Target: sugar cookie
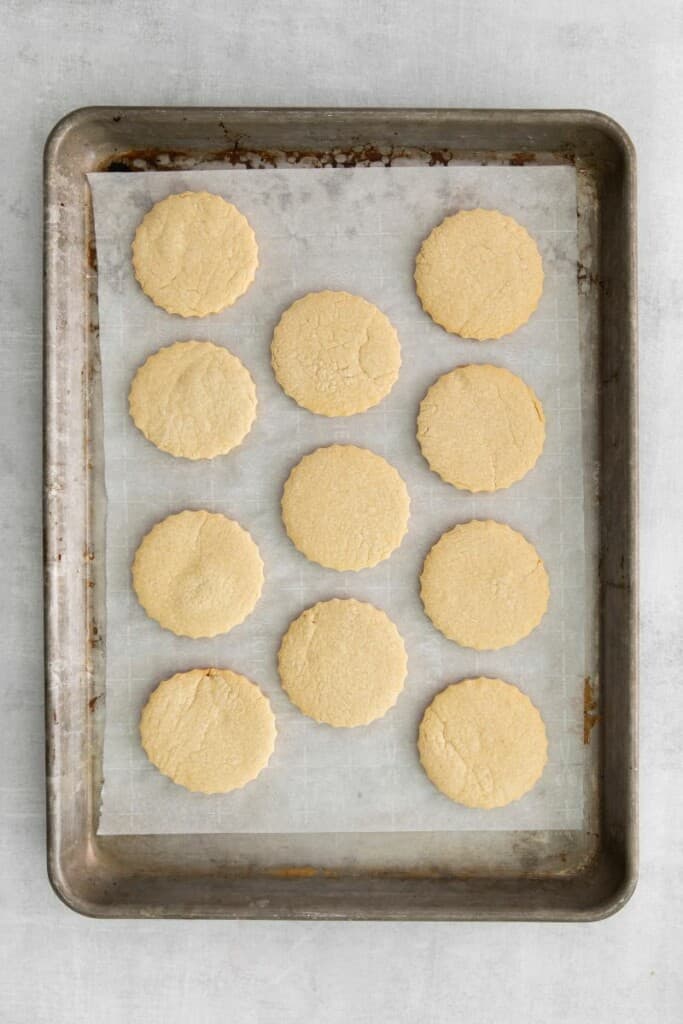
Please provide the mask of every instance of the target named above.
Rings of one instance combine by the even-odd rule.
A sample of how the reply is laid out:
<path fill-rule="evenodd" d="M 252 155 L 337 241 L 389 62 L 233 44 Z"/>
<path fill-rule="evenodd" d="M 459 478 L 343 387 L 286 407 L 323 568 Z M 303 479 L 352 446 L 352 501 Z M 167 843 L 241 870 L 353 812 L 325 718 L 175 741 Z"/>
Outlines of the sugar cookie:
<path fill-rule="evenodd" d="M 142 712 L 140 723 L 141 742 L 146 754 L 155 767 L 174 782 L 191 791 L 207 794 L 226 793 L 240 788 L 257 777 L 266 765 L 274 749 L 276 734 L 275 719 L 268 700 L 259 688 L 246 678 L 227 669 L 194 669 L 174 676 L 161 682 L 151 695 Z"/>
<path fill-rule="evenodd" d="M 226 349 L 209 342 L 191 340 L 178 343 L 159 349 L 136 371 L 128 397 L 130 413 L 136 425 L 146 437 L 160 449 L 173 455 L 194 460 L 211 458 L 228 452 L 240 444 L 250 429 L 256 414 L 256 393 L 252 378 L 240 360 Z"/>
<path fill-rule="evenodd" d="M 475 492 L 499 490 L 519 481 L 535 464 L 543 448 L 545 437 L 545 418 L 541 403 L 529 386 L 520 378 L 506 369 L 489 365 L 469 365 L 459 367 L 441 376 L 430 388 L 420 406 L 417 435 L 422 452 L 431 469 L 445 481 L 458 488 Z"/>
<path fill-rule="evenodd" d="M 542 717 L 532 701 L 516 687 L 500 680 L 481 677 L 450 685 L 436 696 L 425 712 L 419 730 L 418 749 L 422 765 L 431 782 L 450 799 L 467 807 L 490 809 L 504 806 L 518 799 L 531 790 L 540 778 L 547 762 L 547 737 Z"/>
<path fill-rule="evenodd" d="M 323 291 L 309 294 L 294 302 L 283 314 L 274 332 L 271 350 L 271 360 L 275 375 L 283 390 L 301 406 L 313 412 L 330 417 L 347 416 L 364 411 L 377 404 L 388 394 L 397 379 L 401 362 L 400 346 L 396 330 L 383 312 L 362 297 L 341 291 Z"/>
<path fill-rule="evenodd" d="M 520 533 L 499 522 L 475 520 L 455 527 L 442 535 L 426 557 L 421 576 L 421 598 L 427 615 L 442 633 L 462 646 L 480 650 L 495 650 L 512 645 L 528 635 L 540 622 L 547 608 L 549 597 L 548 575 L 536 549 Z"/>
<path fill-rule="evenodd" d="M 417 293 L 425 311 L 439 324 L 451 333 L 478 340 L 497 339 L 512 332 L 526 322 L 537 307 L 543 289 L 543 271 L 541 258 L 535 241 L 517 221 L 495 210 L 474 209 L 462 211 L 448 217 L 432 231 L 423 243 L 416 261 L 415 278 Z"/>
<path fill-rule="evenodd" d="M 304 457 L 292 470 L 285 484 L 282 499 L 282 517 L 288 535 L 297 548 L 310 560 L 336 570 L 359 570 L 373 566 L 385 559 L 398 547 L 407 529 L 410 503 L 406 485 L 394 467 L 371 451 L 351 445 L 334 445 L 318 449 Z"/>
<path fill-rule="evenodd" d="M 404 643 L 394 624 L 384 612 L 370 604 L 351 599 L 334 599 L 313 605 L 292 622 L 282 640 L 279 652 L 278 665 L 282 686 L 292 702 L 305 714 L 319 722 L 338 727 L 351 727 L 365 725 L 381 717 L 395 704 L 404 685 L 407 669 L 407 661 Z"/>
<path fill-rule="evenodd" d="M 154 205 L 138 226 L 132 246 L 134 273 L 142 289 L 154 303 L 169 312 L 184 317 L 203 317 L 229 307 L 246 291 L 253 281 L 258 263 L 258 248 L 253 230 L 244 216 L 237 208 L 219 196 L 204 191 L 196 192 L 188 191 L 169 196 Z"/>
<path fill-rule="evenodd" d="M 228 631 L 242 622 L 254 608 L 260 596 L 263 583 L 263 565 L 258 548 L 248 532 L 235 521 L 207 511 L 183 511 L 158 522 L 143 539 L 136 552 L 132 568 L 133 585 L 140 604 L 151 618 L 178 635 L 193 637 L 211 637 Z"/>

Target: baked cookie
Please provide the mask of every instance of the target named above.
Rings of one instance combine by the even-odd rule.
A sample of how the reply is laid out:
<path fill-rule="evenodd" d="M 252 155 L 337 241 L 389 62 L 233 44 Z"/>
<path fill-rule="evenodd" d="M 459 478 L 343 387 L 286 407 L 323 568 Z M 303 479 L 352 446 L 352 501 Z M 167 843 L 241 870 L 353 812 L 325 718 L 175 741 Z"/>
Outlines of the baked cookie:
<path fill-rule="evenodd" d="M 417 437 L 423 454 L 431 469 L 445 481 L 460 489 L 476 492 L 500 490 L 518 481 L 534 466 L 542 451 L 545 439 L 545 417 L 541 403 L 530 387 L 520 378 L 506 369 L 489 365 L 469 365 L 459 367 L 443 375 L 431 386 L 421 404 L 417 424 Z"/>
<path fill-rule="evenodd" d="M 283 390 L 301 406 L 315 413 L 330 417 L 354 415 L 378 404 L 390 391 L 398 377 L 401 355 L 397 332 L 387 317 L 375 306 L 361 297 L 341 291 L 322 291 L 308 294 L 294 302 L 283 314 L 274 332 L 271 349 L 271 361 L 276 378 Z"/>
<path fill-rule="evenodd" d="M 230 670 L 211 668 L 183 672 L 161 682 L 151 695 L 142 712 L 140 723 L 141 742 L 147 756 L 157 769 L 176 783 L 191 791 L 207 794 L 226 793 L 240 788 L 257 777 L 266 765 L 274 749 L 276 734 L 275 719 L 268 700 L 257 685 Z"/>
<path fill-rule="evenodd" d="M 148 615 L 163 627 L 179 635 L 195 638 L 210 637 L 227 632 L 244 621 L 254 608 L 260 596 L 264 579 L 263 565 L 258 548 L 248 532 L 236 522 L 222 515 L 203 511 L 184 511 L 170 516 L 155 525 L 143 539 L 136 552 L 132 568 L 133 587 L 140 603 Z"/>
<path fill-rule="evenodd" d="M 351 599 L 334 599 L 313 605 L 292 622 L 282 640 L 279 652 L 278 667 L 282 686 L 292 702 L 305 714 L 319 722 L 338 727 L 352 727 L 365 725 L 383 716 L 396 702 L 405 682 L 407 661 L 404 643 L 394 624 L 384 612 L 370 604 Z"/>
<path fill-rule="evenodd" d="M 426 613 L 436 627 L 447 637 L 462 646 L 478 650 L 495 650 L 512 645 L 528 635 L 540 622 L 547 608 L 549 597 L 549 584 L 547 572 L 535 548 L 520 533 L 499 522 L 475 520 L 455 527 L 443 534 L 427 555 L 421 574 L 421 597 Z"/>
<path fill-rule="evenodd" d="M 410 502 L 406 485 L 394 467 L 372 451 L 351 445 L 334 445 L 318 449 L 303 458 L 292 470 L 285 484 L 282 499 L 282 516 L 287 534 L 298 549 L 310 560 L 329 568 L 355 571 L 374 566 L 388 557 L 399 545 L 407 530 Z"/>
<path fill-rule="evenodd" d="M 246 218 L 237 208 L 219 196 L 204 191 L 194 192 L 189 191 L 169 196 L 154 205 L 138 226 L 132 246 L 133 266 L 136 278 L 144 292 L 157 305 L 169 312 L 184 317 L 203 317 L 231 306 L 246 291 L 253 281 L 258 263 L 258 247 L 254 233 Z"/>
<path fill-rule="evenodd" d="M 415 275 L 417 293 L 424 309 L 434 321 L 451 333 L 477 340 L 497 339 L 514 331 L 528 320 L 538 305 L 543 289 L 543 270 L 541 257 L 535 241 L 517 221 L 495 210 L 464 210 L 445 218 L 424 241 L 417 257 Z"/>
<path fill-rule="evenodd" d="M 425 712 L 419 729 L 418 748 L 421 763 L 431 782 L 450 799 L 467 807 L 488 809 L 505 806 L 530 791 L 540 778 L 547 762 L 547 737 L 542 717 L 530 699 L 516 687 L 498 679 L 479 677 L 450 685 L 436 696 Z"/>
<path fill-rule="evenodd" d="M 176 456 L 194 460 L 209 459 L 228 452 L 239 445 L 249 431 L 255 418 L 257 401 L 253 380 L 241 361 L 226 349 L 209 342 L 192 340 L 178 343 L 159 349 L 135 373 L 129 395 L 129 408 L 132 419 L 145 437 L 162 450 Z"/>

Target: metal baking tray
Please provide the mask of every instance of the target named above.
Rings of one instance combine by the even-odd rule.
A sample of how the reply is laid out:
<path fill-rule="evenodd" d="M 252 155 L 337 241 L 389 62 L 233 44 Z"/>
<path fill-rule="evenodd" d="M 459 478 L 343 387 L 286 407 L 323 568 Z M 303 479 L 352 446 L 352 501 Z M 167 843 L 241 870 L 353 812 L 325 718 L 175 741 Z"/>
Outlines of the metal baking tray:
<path fill-rule="evenodd" d="M 89 108 L 70 113 L 53 130 L 45 150 L 45 467 L 44 481 L 48 873 L 56 893 L 74 910 L 97 917 L 164 917 L 591 920 L 616 912 L 630 897 L 637 878 L 637 432 L 635 155 L 624 129 L 604 115 L 582 111 L 351 109 Z M 225 166 L 379 166 L 399 158 L 428 163 L 537 164 L 572 162 L 578 171 L 579 263 L 577 269 L 582 344 L 593 360 L 599 425 L 598 679 L 586 679 L 584 740 L 590 747 L 584 828 L 572 831 L 404 833 L 292 835 L 97 835 L 104 713 L 104 493 L 97 309 L 97 267 L 86 173 L 95 170 L 135 171 Z M 417 841 L 423 854 L 417 868 L 413 851 Z"/>

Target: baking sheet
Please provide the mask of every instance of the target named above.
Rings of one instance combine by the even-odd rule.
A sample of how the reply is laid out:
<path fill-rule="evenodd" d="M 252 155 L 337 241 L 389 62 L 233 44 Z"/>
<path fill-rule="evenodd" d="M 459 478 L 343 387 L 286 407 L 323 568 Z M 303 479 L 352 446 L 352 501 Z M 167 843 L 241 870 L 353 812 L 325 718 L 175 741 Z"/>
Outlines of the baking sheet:
<path fill-rule="evenodd" d="M 242 170 L 90 175 L 96 228 L 107 500 L 106 713 L 101 833 L 286 832 L 578 828 L 582 823 L 585 752 L 582 733 L 583 679 L 592 672 L 592 580 L 586 572 L 594 498 L 584 463 L 583 440 L 588 415 L 578 334 L 576 280 L 576 173 L 571 166 Z M 280 734 L 268 769 L 245 789 L 225 796 L 200 797 L 175 786 L 148 763 L 138 743 L 139 710 L 158 681 L 186 668 L 211 665 L 231 667 L 257 681 L 272 700 Z M 477 674 L 498 675 L 522 687 L 541 710 L 549 732 L 549 765 L 535 791 L 509 807 L 487 812 L 458 807 L 434 790 L 419 767 L 415 746 L 418 719 L 434 694 L 450 682 Z M 523 222 L 539 241 L 546 272 L 545 294 L 531 322 L 502 342 L 478 343 L 453 339 L 421 311 L 412 284 L 414 256 L 424 235 L 449 212 L 471 206 L 498 207 Z M 310 604 L 334 596 L 354 596 L 385 608 L 405 638 L 410 663 L 406 689 L 392 712 L 366 729 L 334 730 L 301 716 L 279 689 L 275 664 L 279 638 L 293 617 Z M 434 630 L 421 609 L 417 580 L 424 555 L 445 528 L 474 517 L 507 521 L 535 543 L 551 574 L 551 608 L 537 631 L 511 649 L 481 654 L 459 648 Z M 262 600 L 244 624 L 225 636 L 206 641 L 175 637 L 144 616 L 130 587 L 130 562 L 141 538 L 158 519 L 183 508 L 208 508 L 234 517 L 251 531 L 265 560 L 266 580 Z M 416 407 L 436 376 L 464 362 L 494 362 L 522 375 L 542 399 L 548 422 L 546 449 L 536 468 L 522 482 L 497 495 L 469 496 L 446 485 L 427 469 L 414 439 Z M 382 405 L 350 419 L 328 420 L 303 411 L 282 393 L 269 370 L 269 342 L 280 313 L 295 297 L 325 287 L 361 293 L 385 311 L 399 330 L 404 363 L 398 383 Z M 279 518 L 279 493 L 291 467 L 307 450 L 334 442 L 364 444 L 396 464 L 411 491 L 411 524 L 401 548 L 378 567 L 359 573 L 336 573 L 308 562 L 288 542 Z M 244 211 L 258 235 L 261 262 L 254 286 L 230 311 L 202 320 L 182 320 L 154 307 L 134 282 L 129 248 L 138 221 L 151 204 L 171 192 L 203 188 L 222 194 Z M 235 351 L 253 374 L 259 398 L 258 421 L 239 450 L 210 462 L 191 463 L 160 453 L 138 433 L 127 414 L 127 393 L 135 368 L 161 345 L 190 338 L 210 339 Z"/>

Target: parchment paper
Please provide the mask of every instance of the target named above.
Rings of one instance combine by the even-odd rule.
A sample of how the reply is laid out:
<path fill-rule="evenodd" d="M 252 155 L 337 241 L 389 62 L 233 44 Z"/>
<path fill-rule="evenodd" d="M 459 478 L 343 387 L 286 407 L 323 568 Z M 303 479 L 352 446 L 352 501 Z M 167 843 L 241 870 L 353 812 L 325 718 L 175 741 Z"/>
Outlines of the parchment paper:
<path fill-rule="evenodd" d="M 106 712 L 101 833 L 288 832 L 569 828 L 581 827 L 583 799 L 582 693 L 590 646 L 591 587 L 587 587 L 581 378 L 576 287 L 576 172 L 570 167 L 460 167 L 233 170 L 90 175 L 96 225 L 107 497 Z M 549 765 L 534 792 L 507 808 L 486 812 L 461 808 L 436 792 L 419 767 L 415 743 L 418 721 L 433 695 L 452 681 L 481 674 L 501 677 L 520 686 L 541 709 L 549 734 Z M 257 682 L 270 697 L 278 722 L 277 747 L 267 769 L 243 790 L 223 796 L 196 796 L 171 783 L 149 764 L 138 742 L 140 708 L 159 681 L 178 671 L 211 665 L 230 667 Z M 454 339 L 422 313 L 411 278 L 420 241 L 449 211 L 476 206 L 500 209 L 518 218 L 537 239 L 545 261 L 545 291 L 531 323 L 500 342 L 479 343 Z M 311 603 L 335 596 L 354 596 L 385 608 L 406 640 L 410 669 L 404 693 L 386 717 L 366 728 L 338 730 L 316 724 L 295 710 L 279 687 L 275 663 L 279 640 L 290 621 Z M 446 528 L 474 517 L 499 519 L 522 531 L 537 547 L 551 575 L 551 601 L 547 616 L 532 635 L 512 648 L 485 655 L 462 649 L 439 634 L 423 614 L 417 580 L 425 554 Z M 238 519 L 253 534 L 266 564 L 263 598 L 245 624 L 211 641 L 177 638 L 146 617 L 131 588 L 130 563 L 138 543 L 156 521 L 183 508 L 208 508 Z M 537 466 L 521 483 L 491 496 L 470 496 L 449 486 L 428 470 L 414 438 L 418 403 L 437 375 L 466 362 L 493 362 L 520 374 L 541 397 L 547 416 L 547 446 Z M 284 308 L 307 291 L 340 288 L 363 295 L 384 310 L 399 330 L 403 360 L 400 378 L 387 400 L 365 414 L 334 421 L 303 411 L 282 393 L 269 368 L 269 346 L 273 328 Z M 400 549 L 378 567 L 358 573 L 338 573 L 310 563 L 288 542 L 279 517 L 280 490 L 293 464 L 306 452 L 336 441 L 367 446 L 389 459 L 405 478 L 412 498 L 410 529 Z M 130 245 L 137 224 L 154 201 L 185 189 L 208 189 L 234 201 L 254 226 L 261 252 L 255 284 L 231 310 L 202 320 L 182 320 L 155 307 L 141 292 L 131 270 Z M 225 345 L 242 359 L 255 379 L 259 404 L 256 424 L 238 451 L 212 461 L 193 463 L 161 453 L 136 430 L 127 412 L 127 394 L 135 369 L 159 346 L 194 337 Z"/>

